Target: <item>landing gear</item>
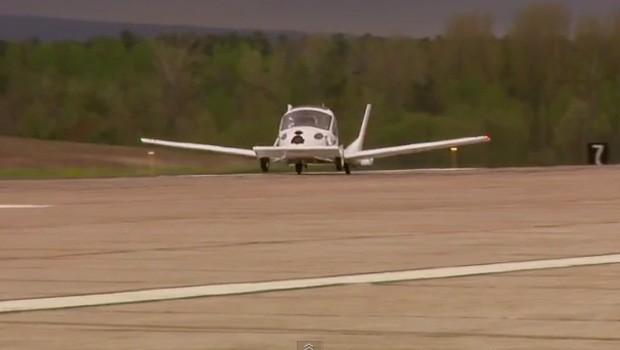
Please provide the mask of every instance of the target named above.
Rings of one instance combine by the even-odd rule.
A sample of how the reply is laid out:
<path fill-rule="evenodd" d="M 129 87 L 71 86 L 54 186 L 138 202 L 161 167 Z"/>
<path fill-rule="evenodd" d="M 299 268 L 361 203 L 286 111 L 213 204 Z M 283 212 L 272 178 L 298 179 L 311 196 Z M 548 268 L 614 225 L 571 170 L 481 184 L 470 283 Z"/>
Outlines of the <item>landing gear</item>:
<path fill-rule="evenodd" d="M 336 157 L 334 161 L 336 168 L 337 171 L 342 171 L 343 169 L 343 163 L 342 158 L 338 157 Z"/>
<path fill-rule="evenodd" d="M 301 163 L 296 163 L 295 165 L 295 169 L 297 173 L 297 174 L 301 174 L 303 169 L 303 164 Z"/>
<path fill-rule="evenodd" d="M 339 157 L 335 157 L 334 161 L 337 171 L 342 171 L 344 168 L 344 170 L 347 175 L 351 173 L 351 169 L 349 164 L 345 162 L 344 162 L 343 158 Z"/>
<path fill-rule="evenodd" d="M 260 161 L 261 170 L 265 173 L 269 171 L 269 158 L 261 158 Z"/>
<path fill-rule="evenodd" d="M 350 165 L 348 163 L 344 163 L 344 169 L 346 174 L 349 175 L 351 172 Z"/>

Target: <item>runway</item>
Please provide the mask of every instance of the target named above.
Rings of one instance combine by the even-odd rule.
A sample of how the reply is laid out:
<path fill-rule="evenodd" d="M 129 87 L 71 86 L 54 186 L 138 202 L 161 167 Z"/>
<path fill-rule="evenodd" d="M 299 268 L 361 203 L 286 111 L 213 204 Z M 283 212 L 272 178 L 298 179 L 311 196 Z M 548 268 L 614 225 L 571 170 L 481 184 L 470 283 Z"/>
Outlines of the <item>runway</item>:
<path fill-rule="evenodd" d="M 120 291 L 111 293 L 4 301 L 0 303 L 0 313 L 34 311 L 69 308 L 93 306 L 101 306 L 203 297 L 224 296 L 253 293 L 260 293 L 356 284 L 383 283 L 437 279 L 514 272 L 574 267 L 616 264 L 620 263 L 620 254 L 559 259 L 529 261 L 455 267 L 449 267 L 404 271 L 385 272 L 292 280 L 258 282 L 171 288 L 136 291 Z"/>
<path fill-rule="evenodd" d="M 593 168 L 496 169 L 337 174 L 264 174 L 242 176 L 129 178 L 104 180 L 0 181 L 1 205 L 50 205 L 45 208 L 18 208 L 0 211 L 0 309 L 7 312 L 15 299 L 30 312 L 0 313 L 0 349 L 179 349 L 243 349 L 272 348 L 293 349 L 297 340 L 323 340 L 325 349 L 423 348 L 428 349 L 532 348 L 557 349 L 615 349 L 620 346 L 618 300 L 618 233 L 620 229 L 620 187 L 614 185 L 620 172 L 617 167 Z M 66 309 L 48 309 L 52 302 L 70 300 L 69 308 L 92 297 L 100 305 Z M 139 292 L 138 304 L 113 304 L 113 298 L 132 296 L 118 292 Z M 145 302 L 152 295 L 188 299 Z M 255 289 L 230 291 L 243 286 Z"/>

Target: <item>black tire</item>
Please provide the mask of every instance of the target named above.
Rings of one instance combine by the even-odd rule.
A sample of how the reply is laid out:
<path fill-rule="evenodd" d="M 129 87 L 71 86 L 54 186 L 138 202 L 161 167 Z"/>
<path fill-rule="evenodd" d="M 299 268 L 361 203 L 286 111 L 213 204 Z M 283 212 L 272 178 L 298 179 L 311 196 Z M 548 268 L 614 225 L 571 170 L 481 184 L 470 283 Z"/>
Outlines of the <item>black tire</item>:
<path fill-rule="evenodd" d="M 342 159 L 343 158 L 338 157 L 334 160 L 336 168 L 337 171 L 341 171 L 343 170 Z"/>
<path fill-rule="evenodd" d="M 301 163 L 296 163 L 295 165 L 295 169 L 297 173 L 297 174 L 301 174 L 303 169 L 303 164 Z"/>
<path fill-rule="evenodd" d="M 345 163 L 344 166 L 345 173 L 348 175 L 351 174 L 351 169 L 349 164 L 347 163 Z"/>
<path fill-rule="evenodd" d="M 261 158 L 260 161 L 261 170 L 265 173 L 269 171 L 269 158 Z"/>

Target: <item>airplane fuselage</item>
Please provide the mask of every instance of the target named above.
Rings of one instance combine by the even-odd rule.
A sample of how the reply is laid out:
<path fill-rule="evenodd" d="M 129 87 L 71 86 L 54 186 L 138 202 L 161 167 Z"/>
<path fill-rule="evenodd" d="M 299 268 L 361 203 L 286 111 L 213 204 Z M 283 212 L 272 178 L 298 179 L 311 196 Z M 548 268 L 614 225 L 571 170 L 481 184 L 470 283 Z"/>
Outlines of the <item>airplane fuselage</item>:
<path fill-rule="evenodd" d="M 310 106 L 304 106 L 293 108 L 289 106 L 288 110 L 281 118 L 278 135 L 273 146 L 258 146 L 253 148 L 260 160 L 262 170 L 266 172 L 270 163 L 284 163 L 294 165 L 298 173 L 309 164 L 335 163 L 337 170 L 341 170 L 344 150 L 343 146 L 339 145 L 339 139 L 337 121 L 332 111 L 326 108 Z"/>

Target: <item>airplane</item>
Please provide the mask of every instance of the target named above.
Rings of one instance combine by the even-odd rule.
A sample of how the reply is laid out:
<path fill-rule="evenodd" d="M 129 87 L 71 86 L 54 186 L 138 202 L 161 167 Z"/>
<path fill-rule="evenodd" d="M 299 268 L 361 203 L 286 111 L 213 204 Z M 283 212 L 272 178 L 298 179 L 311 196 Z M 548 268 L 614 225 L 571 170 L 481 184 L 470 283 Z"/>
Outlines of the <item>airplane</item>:
<path fill-rule="evenodd" d="M 382 148 L 368 149 L 363 149 L 365 136 L 372 105 L 367 103 L 359 133 L 356 139 L 346 147 L 339 142 L 339 133 L 337 120 L 333 112 L 328 107 L 308 105 L 294 107 L 289 104 L 286 111 L 281 118 L 277 137 L 273 146 L 255 146 L 251 149 L 229 147 L 214 145 L 171 141 L 147 138 L 141 138 L 141 143 L 161 146 L 204 151 L 257 159 L 263 173 L 268 172 L 271 164 L 282 163 L 294 166 L 298 175 L 311 164 L 334 164 L 337 171 L 344 171 L 347 175 L 351 173 L 351 169 L 360 166 L 371 166 L 376 158 L 381 158 L 399 155 L 410 154 L 487 142 L 491 140 L 488 135 L 409 144 Z"/>

